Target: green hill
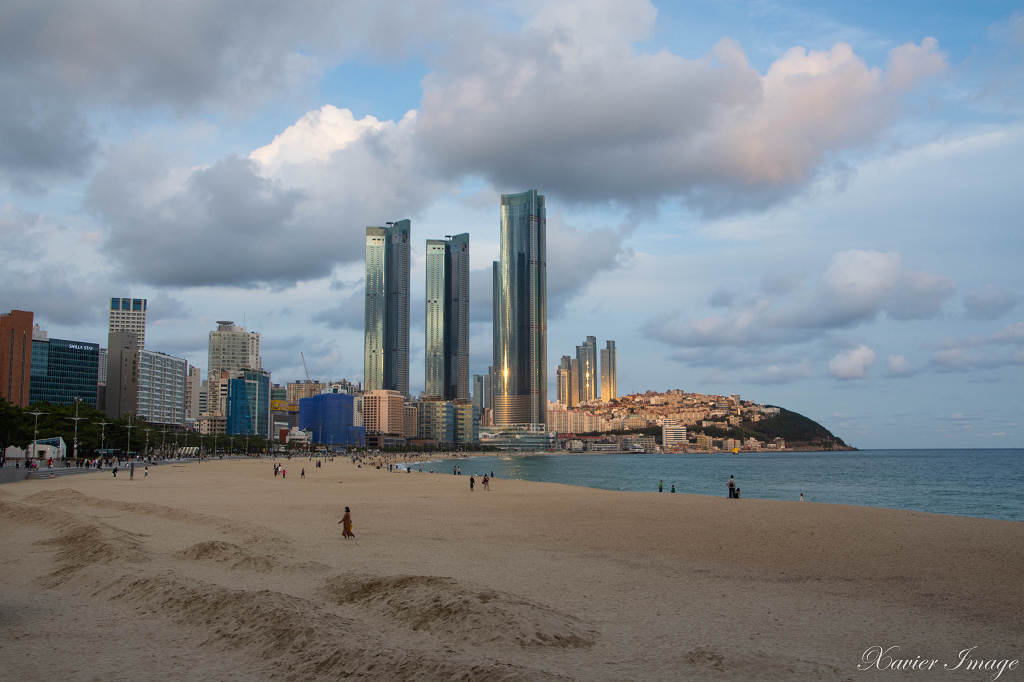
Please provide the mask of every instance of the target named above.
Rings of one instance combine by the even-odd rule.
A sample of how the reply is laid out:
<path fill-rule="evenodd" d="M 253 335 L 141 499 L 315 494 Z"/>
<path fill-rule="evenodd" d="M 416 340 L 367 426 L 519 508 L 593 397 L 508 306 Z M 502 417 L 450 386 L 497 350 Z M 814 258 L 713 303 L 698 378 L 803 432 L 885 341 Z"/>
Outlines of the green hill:
<path fill-rule="evenodd" d="M 731 427 L 724 421 L 722 427 L 692 427 L 692 432 L 702 432 L 707 435 L 718 438 L 733 438 L 746 439 L 751 437 L 764 441 L 770 441 L 782 437 L 786 442 L 787 447 L 798 447 L 803 445 L 827 449 L 848 447 L 842 439 L 835 436 L 823 426 L 800 414 L 781 408 L 780 413 L 773 417 L 767 417 L 757 422 L 745 421 L 738 427 Z"/>

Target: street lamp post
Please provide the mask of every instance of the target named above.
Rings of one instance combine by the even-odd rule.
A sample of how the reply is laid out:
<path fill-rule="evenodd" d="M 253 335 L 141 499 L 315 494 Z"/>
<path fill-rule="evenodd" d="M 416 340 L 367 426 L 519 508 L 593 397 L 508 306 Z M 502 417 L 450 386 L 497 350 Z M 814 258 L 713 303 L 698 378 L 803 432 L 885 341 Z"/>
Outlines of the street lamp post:
<path fill-rule="evenodd" d="M 126 456 L 130 458 L 131 454 L 130 447 L 130 436 L 131 430 L 133 426 L 131 422 L 131 415 L 129 412 L 128 417 L 128 423 L 127 430 L 128 428 L 127 441 L 127 447 Z"/>
<path fill-rule="evenodd" d="M 41 415 L 45 415 L 50 414 L 43 412 L 38 411 L 27 413 L 35 415 L 34 437 L 33 439 L 32 454 L 33 460 L 36 456 L 38 429 L 38 417 Z"/>
<path fill-rule="evenodd" d="M 77 463 L 78 458 L 77 455 L 77 447 L 78 443 L 77 436 L 78 421 L 86 418 L 78 416 L 79 404 L 79 398 L 75 397 L 75 402 L 76 410 L 75 417 L 68 417 L 66 418 L 75 422 L 73 453 L 74 459 Z"/>
<path fill-rule="evenodd" d="M 112 423 L 108 422 L 100 422 L 99 425 L 101 425 L 101 450 L 105 449 L 105 426 Z"/>

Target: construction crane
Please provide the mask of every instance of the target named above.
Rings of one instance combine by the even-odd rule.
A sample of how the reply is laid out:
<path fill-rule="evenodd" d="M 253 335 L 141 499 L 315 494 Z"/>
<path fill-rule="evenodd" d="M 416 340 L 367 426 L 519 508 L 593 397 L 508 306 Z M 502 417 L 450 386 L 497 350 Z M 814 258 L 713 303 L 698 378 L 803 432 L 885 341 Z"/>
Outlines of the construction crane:
<path fill-rule="evenodd" d="M 300 350 L 300 355 L 302 358 L 304 368 L 306 376 L 307 376 L 307 381 L 312 384 L 308 370 L 304 357 L 304 355 Z"/>

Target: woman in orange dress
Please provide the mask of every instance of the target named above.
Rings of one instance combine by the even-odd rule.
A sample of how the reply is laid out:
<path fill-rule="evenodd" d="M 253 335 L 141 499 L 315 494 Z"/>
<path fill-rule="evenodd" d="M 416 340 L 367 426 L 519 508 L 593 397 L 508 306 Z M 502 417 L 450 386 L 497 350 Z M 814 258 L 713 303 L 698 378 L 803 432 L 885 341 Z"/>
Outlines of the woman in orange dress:
<path fill-rule="evenodd" d="M 339 524 L 343 524 L 343 537 L 347 538 L 351 537 L 355 537 L 352 531 L 353 526 L 349 507 L 345 507 L 345 513 Z"/>

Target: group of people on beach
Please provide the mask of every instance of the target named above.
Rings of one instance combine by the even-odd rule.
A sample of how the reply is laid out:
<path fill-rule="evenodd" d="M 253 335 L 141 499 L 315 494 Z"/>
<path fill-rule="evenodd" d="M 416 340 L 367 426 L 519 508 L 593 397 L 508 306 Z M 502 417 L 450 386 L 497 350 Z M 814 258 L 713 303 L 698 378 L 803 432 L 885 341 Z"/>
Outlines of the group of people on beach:
<path fill-rule="evenodd" d="M 493 472 L 491 472 L 491 478 L 485 473 L 482 478 L 481 483 L 485 490 L 489 490 L 490 481 L 493 476 Z M 474 489 L 475 483 L 475 476 L 471 474 L 470 481 L 470 489 L 471 493 Z"/>

